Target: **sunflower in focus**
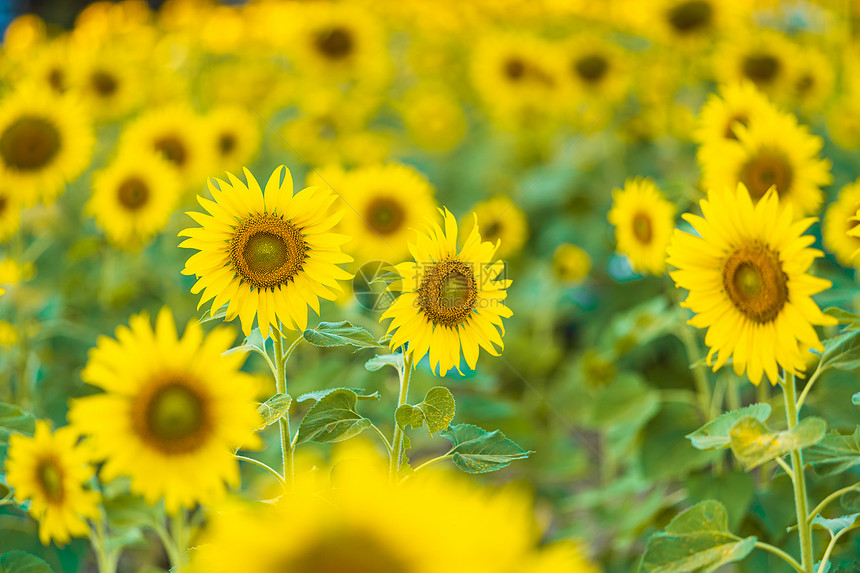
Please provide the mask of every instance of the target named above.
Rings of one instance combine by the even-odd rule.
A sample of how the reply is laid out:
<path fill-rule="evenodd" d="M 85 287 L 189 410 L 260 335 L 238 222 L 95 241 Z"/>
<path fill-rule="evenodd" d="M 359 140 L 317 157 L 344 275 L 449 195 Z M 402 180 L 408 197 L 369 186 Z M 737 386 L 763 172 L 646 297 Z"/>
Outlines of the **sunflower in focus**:
<path fill-rule="evenodd" d="M 89 533 L 88 519 L 100 519 L 99 494 L 84 487 L 94 473 L 87 450 L 77 444 L 78 434 L 69 427 L 62 428 L 52 433 L 46 421 L 37 420 L 33 438 L 13 433 L 9 439 L 8 455 L 5 462 L 7 484 L 13 489 L 16 502 L 22 504 L 29 500 L 29 513 L 39 521 L 39 538 L 43 545 L 48 545 L 52 540 L 59 544 L 65 544 L 73 537 L 86 537 Z"/>
<path fill-rule="evenodd" d="M 210 111 L 203 120 L 209 131 L 210 143 L 213 147 L 214 163 L 220 169 L 230 171 L 238 169 L 251 162 L 260 149 L 261 132 L 258 118 L 242 107 L 236 106 L 221 106 Z"/>
<path fill-rule="evenodd" d="M 239 446 L 256 447 L 260 440 L 254 433 L 260 422 L 256 409 L 256 383 L 253 377 L 240 371 L 246 356 L 242 353 L 223 354 L 232 346 L 235 335 L 228 327 L 216 328 L 205 337 L 201 325 L 190 321 L 182 337 L 178 337 L 172 313 L 166 307 L 159 312 L 154 330 L 146 313 L 132 316 L 128 327 L 118 326 L 115 339 L 102 336 L 90 352 L 81 376 L 84 381 L 102 389 L 104 393 L 73 400 L 67 417 L 78 432 L 89 436 L 96 458 L 105 460 L 100 474 L 105 481 L 124 476 L 131 477 L 130 490 L 143 496 L 147 503 L 154 504 L 163 498 L 168 513 L 175 514 L 181 507 L 192 508 L 197 504 L 210 504 L 224 495 L 225 485 L 238 486 L 240 469 L 233 453 Z"/>
<path fill-rule="evenodd" d="M 522 249 L 528 237 L 528 225 L 525 213 L 506 196 L 500 195 L 474 205 L 460 223 L 467 237 L 475 225 L 479 228 L 483 239 L 492 243 L 500 243 L 496 255 L 501 258 L 516 256 Z"/>
<path fill-rule="evenodd" d="M 495 259 L 498 243 L 483 242 L 477 226 L 473 227 L 459 252 L 457 246 L 458 226 L 453 215 L 446 208 L 443 213 L 444 229 L 432 219 L 426 233 L 418 232 L 415 241 L 408 244 L 414 260 L 397 265 L 395 270 L 403 278 L 399 286 L 402 292 L 379 320 L 392 319 L 387 331 L 393 334 L 389 345 L 392 349 L 406 345 L 405 352 L 413 357 L 413 366 L 429 353 L 430 369 L 442 376 L 454 367 L 460 372 L 461 353 L 470 369 L 475 369 L 480 347 L 495 357 L 503 347 L 504 328 L 501 318 L 509 318 L 513 313 L 504 303 L 511 281 L 505 278 L 505 262 Z"/>
<path fill-rule="evenodd" d="M 860 238 L 853 232 L 859 222 L 856 217 L 860 203 L 860 181 L 856 181 L 841 188 L 837 198 L 826 210 L 822 222 L 822 237 L 825 248 L 834 254 L 837 260 L 842 266 L 860 268 L 860 258 L 853 258 L 854 253 L 860 248 Z"/>
<path fill-rule="evenodd" d="M 822 313 L 811 297 L 829 287 L 831 282 L 806 274 L 812 262 L 823 253 L 808 246 L 814 242 L 814 236 L 801 234 L 816 220 L 812 218 L 795 219 L 791 202 L 781 203 L 777 193 L 771 190 L 755 204 L 743 183 L 735 187 L 710 191 L 707 199 L 700 202 L 704 217 L 688 214 L 682 216 L 699 233 L 695 235 L 676 229 L 669 247 L 667 263 L 679 270 L 669 272 L 677 287 L 690 291 L 682 305 L 695 313 L 688 323 L 698 328 L 708 328 L 704 341 L 709 347 L 707 362 L 716 371 L 732 357 L 734 372 L 739 376 L 745 372 L 752 383 L 758 386 L 764 372 L 773 385 L 778 382 L 778 366 L 796 376 L 806 370 L 806 350 L 824 351 L 813 326 L 837 324 L 835 319 Z"/>
<path fill-rule="evenodd" d="M 307 328 L 308 304 L 319 315 L 319 299 L 334 300 L 343 289 L 336 281 L 351 279 L 352 275 L 341 269 L 338 264 L 351 262 L 353 258 L 341 252 L 341 246 L 349 240 L 348 236 L 330 232 L 344 213 L 329 210 L 337 197 L 327 189 L 311 187 L 294 194 L 291 173 L 282 166 L 273 171 L 263 192 L 252 174 L 245 169 L 247 185 L 228 172 L 229 183 L 216 179 L 218 189 L 210 181 L 209 188 L 214 201 L 198 196 L 198 200 L 208 213 L 188 213 L 201 227 L 182 230 L 179 235 L 187 237 L 179 246 L 199 250 L 186 261 L 183 274 L 199 277 L 191 292 L 203 292 L 199 305 L 213 299 L 211 315 L 227 302 L 226 321 L 239 316 L 244 334 L 250 334 L 255 317 L 263 337 L 268 339 L 270 326 L 280 333 L 281 327 L 301 331 Z"/>
<path fill-rule="evenodd" d="M 21 213 L 18 196 L 7 189 L 0 188 L 0 242 L 5 242 L 18 232 L 20 227 Z"/>
<path fill-rule="evenodd" d="M 719 83 L 726 84 L 745 80 L 750 81 L 767 96 L 779 102 L 790 101 L 794 88 L 793 83 L 796 77 L 796 64 L 800 59 L 797 46 L 785 36 L 777 32 L 758 29 L 740 29 L 727 40 L 715 55 L 714 70 Z"/>
<path fill-rule="evenodd" d="M 423 224 L 427 218 L 433 216 L 437 207 L 434 188 L 420 172 L 410 166 L 392 163 L 355 169 L 346 174 L 340 186 L 334 189 L 350 207 L 346 212 L 339 229 L 345 234 L 353 238 L 346 248 L 360 264 L 367 261 L 382 260 L 391 262 L 404 260 L 410 254 L 406 244 L 412 236 L 412 230 Z"/>
<path fill-rule="evenodd" d="M 788 201 L 793 204 L 798 215 L 814 214 L 818 211 L 823 200 L 822 186 L 831 184 L 830 161 L 819 157 L 823 142 L 821 138 L 810 134 L 806 127 L 799 125 L 794 115 L 784 113 L 769 113 L 747 126 L 735 124 L 736 141 L 728 141 L 723 145 L 700 149 L 699 158 L 703 173 L 703 186 L 708 189 L 734 188 L 738 182 L 743 183 L 754 201 L 758 200 L 774 185 L 781 201 Z"/>
<path fill-rule="evenodd" d="M 178 173 L 162 158 L 154 153 L 120 156 L 107 167 L 94 175 L 93 194 L 85 208 L 88 214 L 95 217 L 97 224 L 102 227 L 111 243 L 123 249 L 137 249 L 143 246 L 156 234 L 163 230 L 180 196 L 180 183 Z"/>
<path fill-rule="evenodd" d="M 755 86 L 752 82 L 745 81 L 721 86 L 718 94 L 711 93 L 701 110 L 698 126 L 693 135 L 693 140 L 701 145 L 700 150 L 718 147 L 727 141 L 737 141 L 736 128 L 764 121 L 767 115 L 777 113 L 777 109 L 769 101 Z"/>
<path fill-rule="evenodd" d="M 673 231 L 676 206 L 670 202 L 650 179 L 627 179 L 623 189 L 613 190 L 613 205 L 608 214 L 608 220 L 615 228 L 617 251 L 628 257 L 633 271 L 660 276 L 666 270 L 665 255 Z"/>
<path fill-rule="evenodd" d="M 4 98 L 0 103 L 0 179 L 21 198 L 21 204 L 26 207 L 39 201 L 52 202 L 64 189 L 65 185 L 75 179 L 89 165 L 95 140 L 93 129 L 85 114 L 70 98 L 53 96 L 50 92 L 31 89 L 22 89 Z"/>

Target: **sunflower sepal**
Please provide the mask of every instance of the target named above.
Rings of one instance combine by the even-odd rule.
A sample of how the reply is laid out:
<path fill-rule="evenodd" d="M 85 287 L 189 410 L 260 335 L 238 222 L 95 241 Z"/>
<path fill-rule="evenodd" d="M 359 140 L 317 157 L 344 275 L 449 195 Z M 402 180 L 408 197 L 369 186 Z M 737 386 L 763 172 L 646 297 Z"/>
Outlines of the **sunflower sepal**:
<path fill-rule="evenodd" d="M 197 321 L 197 324 L 202 324 L 218 320 L 223 320 L 226 318 L 228 305 L 225 304 L 220 307 L 216 309 L 214 306 L 210 309 L 205 311 L 200 317 Z"/>
<path fill-rule="evenodd" d="M 488 431 L 470 424 L 456 424 L 448 427 L 441 435 L 452 442 L 453 447 L 446 454 L 461 471 L 473 474 L 493 472 L 507 467 L 512 461 L 527 458 L 534 452 L 529 450 L 525 450 L 504 435 L 500 430 Z"/>
<path fill-rule="evenodd" d="M 270 360 L 271 358 L 266 347 L 266 340 L 262 336 L 259 328 L 254 328 L 249 335 L 245 337 L 244 341 L 239 345 L 227 350 L 222 354 L 226 356 L 238 352 L 255 352 Z"/>
<path fill-rule="evenodd" d="M 734 455 L 744 466 L 747 471 L 751 470 L 767 462 L 785 455 L 795 450 L 803 450 L 820 442 L 825 436 L 827 429 L 827 424 L 823 419 L 815 417 L 809 417 L 802 420 L 794 427 L 783 431 L 776 432 L 772 431 L 761 421 L 751 416 L 745 416 L 736 422 L 729 433 L 731 441 L 731 448 Z"/>
<path fill-rule="evenodd" d="M 314 329 L 305 329 L 302 335 L 304 339 L 315 346 L 324 348 L 346 346 L 356 346 L 356 351 L 367 348 L 374 348 L 380 346 L 375 337 L 365 328 L 354 325 L 348 321 L 340 321 L 338 322 L 322 322 Z"/>
<path fill-rule="evenodd" d="M 404 431 L 408 425 L 416 429 L 426 426 L 430 436 L 447 428 L 455 416 L 455 400 L 449 389 L 443 386 L 436 386 L 429 390 L 422 401 L 416 405 L 404 404 L 398 407 L 395 413 L 395 421 Z"/>

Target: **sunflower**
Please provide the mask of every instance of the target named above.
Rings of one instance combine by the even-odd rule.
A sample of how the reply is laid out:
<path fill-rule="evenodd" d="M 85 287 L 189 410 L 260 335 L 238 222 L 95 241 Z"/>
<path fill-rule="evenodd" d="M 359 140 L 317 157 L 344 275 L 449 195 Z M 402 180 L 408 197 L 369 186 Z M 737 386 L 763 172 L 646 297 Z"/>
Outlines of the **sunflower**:
<path fill-rule="evenodd" d="M 156 234 L 163 230 L 180 196 L 180 182 L 176 170 L 161 157 L 151 152 L 120 156 L 107 167 L 94 175 L 93 194 L 85 208 L 88 214 L 95 217 L 97 224 L 102 227 L 111 243 L 123 249 L 137 249 L 144 245 Z"/>
<path fill-rule="evenodd" d="M 460 223 L 467 236 L 473 226 L 477 225 L 482 231 L 482 238 L 492 243 L 501 242 L 496 255 L 501 258 L 515 256 L 520 252 L 528 237 L 528 225 L 526 217 L 522 210 L 518 207 L 506 196 L 499 195 L 487 200 L 477 203 Z"/>
<path fill-rule="evenodd" d="M 860 259 L 853 258 L 854 253 L 860 248 L 860 238 L 855 235 L 858 221 L 856 217 L 860 203 L 860 179 L 841 188 L 835 202 L 830 205 L 825 212 L 822 224 L 822 235 L 824 246 L 835 255 L 838 262 L 845 267 L 860 267 Z"/>
<path fill-rule="evenodd" d="M 143 99 L 143 87 L 138 70 L 139 64 L 119 55 L 117 51 L 106 49 L 80 49 L 73 53 L 69 77 L 70 88 L 80 97 L 96 120 L 107 122 L 119 119 L 127 115 L 140 105 Z"/>
<path fill-rule="evenodd" d="M 528 496 L 510 487 L 481 488 L 456 475 L 442 474 L 415 477 L 398 485 L 389 484 L 386 476 L 357 469 L 359 465 L 371 465 L 367 459 L 344 460 L 338 467 L 351 479 L 336 479 L 338 470 L 333 475 L 336 487 L 314 492 L 291 493 L 275 504 L 240 505 L 236 502 L 215 514 L 192 557 L 190 568 L 191 573 L 216 573 L 237 571 L 307 573 L 345 571 L 356 573 L 434 573 L 451 569 L 452 562 L 461 570 L 476 573 L 503 573 L 519 570 L 511 565 L 521 562 L 535 544 L 537 533 Z M 410 522 L 408 527 L 391 526 L 401 522 L 405 507 L 424 517 Z M 494 547 L 494 551 L 476 553 L 474 547 Z"/>
<path fill-rule="evenodd" d="M 780 202 L 778 193 L 771 190 L 755 204 L 743 183 L 733 189 L 711 190 L 707 199 L 701 201 L 703 217 L 685 213 L 682 217 L 693 226 L 698 236 L 675 229 L 669 249 L 667 262 L 679 270 L 669 272 L 676 285 L 690 292 L 682 305 L 696 313 L 688 323 L 698 328 L 708 328 L 704 342 L 710 347 L 706 362 L 716 371 L 732 357 L 734 372 L 739 376 L 746 372 L 751 382 L 758 385 L 764 372 L 773 385 L 778 382 L 778 366 L 792 374 L 801 374 L 806 368 L 805 350 L 823 348 L 812 325 L 836 324 L 836 320 L 822 313 L 811 297 L 829 287 L 829 281 L 811 276 L 807 272 L 814 259 L 822 255 L 820 251 L 808 248 L 815 237 L 801 234 L 816 220 L 812 218 L 795 220 L 792 203 Z"/>
<path fill-rule="evenodd" d="M 237 106 L 220 106 L 210 111 L 203 120 L 209 131 L 210 144 L 213 148 L 214 164 L 218 169 L 231 171 L 251 162 L 259 150 L 261 138 L 260 121 L 257 117 L 244 108 Z"/>
<path fill-rule="evenodd" d="M 14 433 L 9 439 L 8 457 L 5 462 L 7 483 L 14 491 L 15 499 L 20 505 L 29 500 L 29 513 L 40 522 L 39 537 L 42 544 L 48 545 L 52 539 L 59 544 L 67 543 L 71 537 L 85 537 L 90 533 L 86 519 L 100 519 L 99 494 L 84 487 L 95 472 L 89 462 L 89 453 L 82 447 L 77 445 L 78 434 L 69 427 L 64 427 L 52 433 L 46 421 L 38 420 L 33 438 Z"/>
<path fill-rule="evenodd" d="M 592 262 L 587 252 L 579 246 L 569 243 L 562 243 L 555 249 L 552 260 L 553 271 L 556 277 L 561 281 L 571 286 L 575 286 L 582 283 L 591 270 Z"/>
<path fill-rule="evenodd" d="M 347 173 L 340 186 L 334 189 L 349 207 L 341 223 L 340 229 L 353 239 L 345 248 L 360 263 L 376 260 L 399 262 L 408 257 L 407 241 L 412 235 L 411 229 L 418 227 L 429 217 L 433 216 L 437 207 L 434 188 L 421 173 L 409 166 L 394 163 L 355 169 Z"/>
<path fill-rule="evenodd" d="M 184 188 L 196 188 L 203 182 L 203 178 L 211 165 L 212 155 L 206 136 L 206 132 L 199 117 L 188 107 L 177 105 L 154 109 L 138 117 L 126 127 L 120 139 L 120 154 L 127 154 L 157 152 L 176 168 L 180 175 Z"/>
<path fill-rule="evenodd" d="M 793 98 L 799 108 L 805 112 L 810 113 L 821 111 L 827 103 L 834 90 L 835 78 L 835 71 L 830 58 L 820 50 L 812 46 L 804 46 L 799 55 L 794 83 Z"/>
<path fill-rule="evenodd" d="M 512 317 L 512 311 L 504 303 L 511 281 L 505 278 L 505 263 L 494 259 L 499 243 L 482 242 L 478 226 L 473 227 L 458 253 L 457 246 L 458 228 L 456 218 L 446 208 L 443 212 L 444 230 L 432 219 L 427 233 L 418 232 L 415 242 L 408 243 L 414 261 L 396 265 L 396 271 L 403 279 L 399 286 L 403 291 L 379 319 L 392 319 L 387 331 L 393 334 L 390 343 L 392 349 L 408 344 L 404 352 L 412 356 L 414 366 L 428 353 L 431 369 L 442 376 L 454 367 L 460 371 L 461 353 L 470 368 L 475 369 L 480 347 L 496 357 L 503 346 L 504 327 L 501 319 Z"/>
<path fill-rule="evenodd" d="M 758 29 L 741 29 L 736 31 L 715 55 L 714 69 L 718 82 L 725 84 L 745 80 L 753 82 L 759 90 L 779 102 L 790 101 L 796 74 L 796 63 L 799 59 L 797 46 L 785 36 L 777 32 Z"/>
<path fill-rule="evenodd" d="M 651 180 L 638 178 L 626 180 L 623 190 L 617 189 L 613 191 L 613 205 L 608 214 L 608 220 L 615 228 L 615 235 L 618 252 L 627 256 L 634 271 L 661 276 L 665 270 L 665 252 L 671 238 L 676 210 L 675 205 L 667 199 Z"/>
<path fill-rule="evenodd" d="M 95 457 L 106 460 L 100 475 L 107 480 L 128 475 L 131 489 L 152 505 L 163 498 L 168 513 L 175 514 L 180 507 L 193 508 L 197 503 L 210 504 L 224 494 L 226 484 L 236 486 L 239 481 L 239 469 L 233 451 L 241 446 L 254 447 L 259 441 L 254 432 L 259 423 L 255 402 L 256 384 L 253 377 L 240 371 L 245 355 L 241 353 L 223 354 L 231 347 L 235 335 L 228 327 L 217 328 L 205 337 L 200 324 L 190 321 L 182 337 L 178 338 L 172 313 L 166 307 L 159 312 L 154 331 L 146 314 L 132 316 L 128 327 L 118 326 L 115 339 L 100 337 L 80 375 L 84 381 L 106 391 L 101 394 L 73 400 L 68 417 L 77 431 L 90 436 Z"/>
<path fill-rule="evenodd" d="M 724 145 L 700 149 L 699 158 L 703 173 L 703 186 L 707 189 L 733 188 L 739 182 L 744 184 L 755 202 L 759 199 L 774 185 L 782 201 L 790 201 L 799 215 L 817 213 L 824 197 L 821 187 L 831 183 L 830 161 L 819 157 L 823 142 L 821 138 L 810 134 L 807 128 L 798 124 L 794 115 L 783 113 L 768 113 L 747 127 L 735 123 L 735 131 L 738 141 L 727 141 Z"/>
<path fill-rule="evenodd" d="M 721 86 L 718 94 L 711 94 L 701 110 L 697 128 L 693 134 L 693 140 L 698 143 L 705 149 L 720 145 L 728 141 L 737 141 L 736 126 L 746 126 L 763 121 L 762 117 L 777 113 L 776 109 L 766 97 L 749 80 Z"/>
<path fill-rule="evenodd" d="M 21 213 L 18 196 L 7 189 L 0 188 L 0 242 L 5 242 L 17 233 L 20 227 Z"/>
<path fill-rule="evenodd" d="M 467 119 L 464 111 L 454 96 L 448 89 L 436 86 L 423 85 L 407 92 L 398 106 L 403 121 L 411 139 L 422 149 L 435 152 L 447 152 L 457 147 L 463 139 L 468 129 Z"/>
<path fill-rule="evenodd" d="M 19 195 L 23 206 L 29 206 L 40 200 L 51 203 L 68 183 L 75 179 L 89 164 L 95 139 L 93 129 L 85 114 L 70 98 L 53 96 L 50 92 L 33 89 L 22 89 L 0 101 L 0 178 L 5 186 Z"/>
<path fill-rule="evenodd" d="M 252 174 L 245 168 L 247 185 L 228 172 L 229 184 L 217 178 L 218 189 L 210 181 L 209 186 L 214 202 L 198 196 L 198 201 L 210 214 L 188 213 L 201 227 L 185 229 L 179 235 L 189 237 L 179 246 L 200 250 L 188 259 L 183 274 L 196 275 L 198 279 L 191 292 L 195 294 L 203 290 L 199 306 L 214 298 L 211 314 L 229 301 L 225 319 L 231 320 L 239 315 L 244 333 L 250 335 L 255 316 L 263 338 L 268 338 L 270 325 L 279 332 L 281 324 L 290 329 L 304 330 L 307 325 L 307 305 L 319 314 L 319 298 L 334 300 L 342 289 L 337 281 L 353 278 L 336 265 L 353 261 L 340 248 L 350 237 L 328 231 L 340 220 L 342 212 L 331 213 L 330 208 L 337 197 L 327 189 L 311 187 L 294 194 L 292 178 L 288 169 L 282 183 L 285 168 L 281 166 L 272 173 L 263 192 Z"/>
<path fill-rule="evenodd" d="M 561 50 L 564 55 L 567 73 L 564 77 L 567 81 L 572 94 L 572 101 L 575 108 L 586 106 L 597 107 L 615 106 L 626 97 L 631 79 L 628 63 L 630 58 L 621 47 L 600 35 L 587 33 L 573 37 L 561 44 Z"/>
<path fill-rule="evenodd" d="M 742 0 L 656 0 L 647 3 L 649 13 L 647 19 L 648 32 L 653 32 L 674 48 L 698 48 L 706 46 L 736 24 L 743 13 L 742 9 L 744 5 Z"/>
<path fill-rule="evenodd" d="M 33 57 L 32 62 L 27 66 L 26 71 L 28 78 L 35 82 L 39 89 L 50 91 L 57 95 L 65 93 L 69 87 L 69 49 L 66 41 L 61 37 L 41 47 Z"/>

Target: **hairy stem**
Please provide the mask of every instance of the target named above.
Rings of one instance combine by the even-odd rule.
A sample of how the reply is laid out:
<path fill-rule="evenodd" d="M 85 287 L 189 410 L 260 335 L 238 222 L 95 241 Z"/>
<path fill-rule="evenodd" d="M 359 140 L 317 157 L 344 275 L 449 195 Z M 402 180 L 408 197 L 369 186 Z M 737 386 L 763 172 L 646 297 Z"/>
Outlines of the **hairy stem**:
<path fill-rule="evenodd" d="M 393 439 L 391 443 L 391 450 L 389 470 L 389 477 L 392 482 L 395 482 L 400 469 L 400 464 L 402 455 L 403 435 L 402 429 L 395 419 Z M 398 408 L 407 403 L 409 386 L 413 367 L 413 356 L 410 354 L 404 357 L 404 363 L 402 369 L 398 369 L 399 381 L 399 385 Z"/>
<path fill-rule="evenodd" d="M 793 449 L 791 453 L 791 466 L 794 477 L 793 481 L 795 502 L 801 553 L 802 570 L 806 573 L 813 573 L 813 552 L 811 530 L 808 518 L 809 511 L 804 472 L 802 454 L 799 449 Z M 793 374 L 787 374 L 782 384 L 785 403 L 787 424 L 790 430 L 797 426 L 799 420 L 796 399 L 795 379 Z"/>

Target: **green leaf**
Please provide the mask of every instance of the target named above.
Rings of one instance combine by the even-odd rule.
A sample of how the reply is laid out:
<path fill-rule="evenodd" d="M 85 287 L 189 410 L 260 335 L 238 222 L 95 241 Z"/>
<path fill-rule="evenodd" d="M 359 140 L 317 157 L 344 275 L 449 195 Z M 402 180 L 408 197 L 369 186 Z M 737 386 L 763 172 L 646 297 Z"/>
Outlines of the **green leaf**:
<path fill-rule="evenodd" d="M 324 443 L 343 441 L 361 433 L 365 429 L 371 426 L 371 421 L 357 413 L 355 408 L 358 396 L 354 391 L 346 389 L 337 389 L 322 397 L 307 413 L 299 426 L 297 444 L 311 441 Z"/>
<path fill-rule="evenodd" d="M 153 530 L 159 529 L 164 518 L 163 511 L 157 506 L 150 506 L 139 496 L 128 493 L 124 493 L 103 500 L 103 506 L 106 512 L 109 525 L 111 529 L 121 529 L 139 527 L 146 527 Z"/>
<path fill-rule="evenodd" d="M 44 561 L 33 555 L 23 551 L 15 550 L 0 555 L 0 573 L 53 573 L 51 567 Z"/>
<path fill-rule="evenodd" d="M 286 394 L 278 393 L 259 405 L 258 412 L 263 420 L 263 424 L 257 428 L 261 430 L 266 427 L 277 422 L 288 412 L 292 402 L 292 398 Z"/>
<path fill-rule="evenodd" d="M 831 519 L 824 518 L 819 515 L 815 516 L 812 521 L 812 526 L 817 526 L 826 529 L 830 532 L 831 537 L 836 535 L 847 528 L 853 528 L 858 525 L 858 518 L 860 518 L 860 513 L 856 513 L 850 515 L 842 516 Z"/>
<path fill-rule="evenodd" d="M 266 341 L 261 334 L 259 328 L 254 328 L 248 336 L 246 337 L 241 345 L 229 349 L 222 354 L 227 355 L 237 352 L 255 352 L 272 360 L 268 355 L 266 348 Z"/>
<path fill-rule="evenodd" d="M 752 475 L 739 468 L 719 475 L 706 472 L 692 474 L 686 479 L 685 484 L 689 501 L 693 503 L 709 500 L 715 500 L 721 502 L 726 507 L 730 528 L 739 527 L 746 516 L 755 495 L 755 481 Z"/>
<path fill-rule="evenodd" d="M 854 512 L 860 512 L 860 491 L 856 490 L 852 490 L 847 492 L 840 497 L 840 504 L 845 511 Z"/>
<path fill-rule="evenodd" d="M 839 324 L 847 325 L 844 331 L 860 330 L 860 317 L 856 314 L 838 307 L 829 307 L 823 310 L 823 313 L 833 317 L 837 319 Z"/>
<path fill-rule="evenodd" d="M 826 434 L 827 424 L 823 419 L 814 417 L 806 418 L 792 429 L 780 432 L 771 432 L 762 422 L 755 418 L 747 416 L 740 419 L 731 429 L 730 434 L 732 451 L 748 470 L 755 468 L 766 462 L 783 455 L 794 449 L 805 449 L 819 442 Z"/>
<path fill-rule="evenodd" d="M 225 304 L 212 314 L 210 310 L 205 311 L 202 316 L 198 319 L 197 323 L 200 324 L 206 323 L 212 321 L 224 319 L 226 316 L 227 309 L 229 305 Z"/>
<path fill-rule="evenodd" d="M 524 450 L 498 430 L 488 432 L 478 427 L 468 424 L 457 424 L 440 433 L 454 444 L 452 449 L 448 452 L 456 466 L 467 473 L 485 473 L 499 470 L 507 466 L 514 460 L 528 458 L 532 452 Z"/>
<path fill-rule="evenodd" d="M 770 405 L 765 403 L 759 403 L 725 413 L 714 419 L 686 437 L 691 440 L 693 446 L 700 450 L 728 449 L 731 445 L 730 431 L 737 421 L 745 417 L 752 417 L 762 422 L 766 421 L 772 411 Z"/>
<path fill-rule="evenodd" d="M 32 435 L 35 431 L 35 418 L 32 414 L 25 412 L 18 406 L 11 404 L 0 402 L 0 444 L 6 443 L 10 435 L 14 432 L 19 432 L 28 435 Z"/>
<path fill-rule="evenodd" d="M 805 461 L 814 466 L 816 473 L 826 476 L 838 474 L 860 464 L 860 426 L 857 426 L 852 435 L 842 435 L 835 431 L 828 434 L 816 445 L 805 452 Z"/>
<path fill-rule="evenodd" d="M 404 366 L 403 357 L 402 353 L 392 354 L 378 355 L 371 358 L 365 363 L 365 367 L 367 370 L 372 372 L 377 371 L 387 365 L 399 370 Z"/>
<path fill-rule="evenodd" d="M 304 331 L 303 336 L 307 341 L 316 346 L 321 347 L 355 346 L 359 349 L 379 347 L 380 345 L 369 331 L 361 327 L 353 325 L 347 321 L 339 322 L 321 322 L 316 329 L 308 329 Z"/>
<path fill-rule="evenodd" d="M 380 396 L 378 391 L 369 392 L 369 390 L 352 388 L 332 388 L 309 392 L 300 395 L 296 400 L 299 404 L 308 401 L 318 401 L 335 391 L 342 390 L 348 390 L 356 394 L 358 400 L 378 400 Z"/>
<path fill-rule="evenodd" d="M 738 561 L 746 557 L 753 549 L 757 538 L 749 537 L 742 539 L 728 531 L 726 508 L 718 501 L 708 500 L 695 505 L 675 517 L 663 531 L 653 535 L 648 541 L 640 570 L 644 573 L 681 573 L 700 570 L 705 573 L 710 573 L 727 563 Z"/>
<path fill-rule="evenodd" d="M 395 422 L 404 429 L 408 426 L 419 429 L 426 422 L 430 435 L 448 427 L 455 414 L 455 402 L 452 394 L 446 387 L 436 386 L 429 390 L 421 403 L 413 406 L 406 404 L 399 406 L 395 413 Z"/>
<path fill-rule="evenodd" d="M 831 338 L 823 341 L 824 351 L 819 364 L 819 370 L 823 370 L 827 368 L 832 368 L 849 371 L 860 368 L 860 331 L 848 331 Z"/>
<path fill-rule="evenodd" d="M 419 428 L 423 426 L 425 418 L 423 411 L 416 407 L 408 404 L 403 404 L 396 409 L 395 414 L 395 420 L 398 426 L 405 429 L 409 426 L 413 428 Z"/>

